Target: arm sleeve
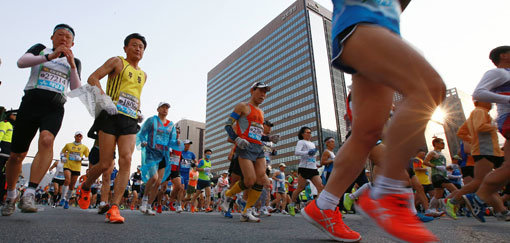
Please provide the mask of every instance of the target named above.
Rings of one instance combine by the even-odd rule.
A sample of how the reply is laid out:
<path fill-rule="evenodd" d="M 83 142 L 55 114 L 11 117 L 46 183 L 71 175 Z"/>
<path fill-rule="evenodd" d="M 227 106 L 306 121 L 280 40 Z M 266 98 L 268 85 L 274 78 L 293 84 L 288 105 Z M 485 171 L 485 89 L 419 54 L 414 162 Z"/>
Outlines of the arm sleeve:
<path fill-rule="evenodd" d="M 40 55 L 41 51 L 45 49 L 46 48 L 44 45 L 40 44 L 36 44 L 28 49 L 26 53 L 17 61 L 17 64 L 19 68 L 25 68 L 34 66 L 43 63 L 47 61 L 46 57 L 42 55 Z"/>
<path fill-rule="evenodd" d="M 510 102 L 510 96 L 498 94 L 492 91 L 495 88 L 500 86 L 509 81 L 501 77 L 505 77 L 507 75 L 502 75 L 501 70 L 493 69 L 486 72 L 482 78 L 482 79 L 475 89 L 473 93 L 473 99 L 484 102 L 497 103 L 501 103 L 505 104 Z"/>
<path fill-rule="evenodd" d="M 81 85 L 81 75 L 80 77 L 81 69 L 81 62 L 79 59 L 75 58 L 76 69 L 71 69 L 70 82 L 70 89 L 73 90 L 80 87 Z"/>
<path fill-rule="evenodd" d="M 299 156 L 303 156 L 308 155 L 308 151 L 302 151 L 302 149 L 304 145 L 304 144 L 301 139 L 299 142 L 298 140 L 295 151 L 295 155 Z"/>
<path fill-rule="evenodd" d="M 198 166 L 196 167 L 198 168 L 202 167 L 204 165 L 204 161 L 201 159 L 199 162 Z"/>

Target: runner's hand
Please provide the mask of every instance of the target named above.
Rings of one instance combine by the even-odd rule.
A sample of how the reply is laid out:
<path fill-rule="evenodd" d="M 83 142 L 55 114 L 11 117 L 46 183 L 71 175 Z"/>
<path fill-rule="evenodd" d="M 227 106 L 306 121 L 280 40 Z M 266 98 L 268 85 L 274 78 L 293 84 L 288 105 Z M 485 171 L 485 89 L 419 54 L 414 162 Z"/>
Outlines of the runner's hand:
<path fill-rule="evenodd" d="M 204 167 L 204 172 L 208 173 L 209 175 L 211 168 L 207 167 L 205 169 Z"/>
<path fill-rule="evenodd" d="M 144 119 L 144 117 L 140 110 L 139 111 L 138 109 L 137 114 L 138 120 L 137 118 L 138 123 L 142 123 Z"/>
<path fill-rule="evenodd" d="M 235 144 L 241 149 L 245 149 L 249 146 L 249 142 L 247 140 L 240 137 L 237 137 L 235 140 Z"/>
<path fill-rule="evenodd" d="M 308 155 L 310 156 L 314 156 L 316 154 L 317 150 L 318 149 L 311 149 L 308 151 Z"/>
<path fill-rule="evenodd" d="M 66 48 L 63 50 L 63 54 L 64 54 L 66 58 L 68 63 L 70 64 L 71 68 L 76 68 L 76 65 L 74 59 L 74 55 L 71 49 Z"/>
<path fill-rule="evenodd" d="M 280 139 L 280 135 L 270 135 L 269 138 L 270 141 L 276 144 L 277 143 L 278 143 Z"/>

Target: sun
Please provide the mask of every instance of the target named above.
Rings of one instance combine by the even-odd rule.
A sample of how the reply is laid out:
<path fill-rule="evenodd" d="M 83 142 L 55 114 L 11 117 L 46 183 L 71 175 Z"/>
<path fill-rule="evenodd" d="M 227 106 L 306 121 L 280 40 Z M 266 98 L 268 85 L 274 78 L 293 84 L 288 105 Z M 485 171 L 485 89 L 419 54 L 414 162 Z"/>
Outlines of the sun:
<path fill-rule="evenodd" d="M 446 117 L 446 113 L 440 108 L 438 106 L 434 112 L 431 118 L 431 120 L 442 124 L 444 123 Z"/>

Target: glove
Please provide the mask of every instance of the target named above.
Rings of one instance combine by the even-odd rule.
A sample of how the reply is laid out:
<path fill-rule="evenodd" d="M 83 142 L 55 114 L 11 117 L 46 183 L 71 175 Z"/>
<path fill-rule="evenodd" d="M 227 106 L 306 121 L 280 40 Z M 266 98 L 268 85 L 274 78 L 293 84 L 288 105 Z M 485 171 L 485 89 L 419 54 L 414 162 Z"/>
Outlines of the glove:
<path fill-rule="evenodd" d="M 211 169 L 212 168 L 207 167 L 205 169 L 204 167 L 204 172 L 208 174 L 210 173 Z"/>
<path fill-rule="evenodd" d="M 270 141 L 276 144 L 277 143 L 278 143 L 280 139 L 280 135 L 270 135 L 269 138 Z"/>
<path fill-rule="evenodd" d="M 317 150 L 318 149 L 311 149 L 310 151 L 309 149 L 308 155 L 310 156 L 314 156 L 316 154 Z"/>
<path fill-rule="evenodd" d="M 435 168 L 441 171 L 446 171 L 446 167 L 444 166 L 436 166 Z"/>
<path fill-rule="evenodd" d="M 235 144 L 241 149 L 245 149 L 249 146 L 249 142 L 247 140 L 240 137 L 237 137 L 235 140 Z"/>
<path fill-rule="evenodd" d="M 139 111 L 138 109 L 137 114 L 138 120 L 137 118 L 138 123 L 142 123 L 144 119 L 144 117 L 140 110 Z"/>

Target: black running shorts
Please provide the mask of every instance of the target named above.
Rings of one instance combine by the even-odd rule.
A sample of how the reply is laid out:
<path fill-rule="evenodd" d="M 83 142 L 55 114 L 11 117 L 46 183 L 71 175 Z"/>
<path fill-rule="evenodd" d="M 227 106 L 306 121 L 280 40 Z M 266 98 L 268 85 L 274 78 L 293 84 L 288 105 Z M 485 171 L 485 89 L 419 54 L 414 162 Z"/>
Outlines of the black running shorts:
<path fill-rule="evenodd" d="M 15 153 L 23 153 L 28 151 L 30 144 L 37 132 L 37 130 L 42 131 L 49 131 L 55 136 L 57 135 L 61 127 L 62 121 L 64 114 L 64 107 L 62 101 L 62 95 L 50 91 L 39 89 L 25 90 L 25 92 L 17 114 L 15 128 L 13 132 L 11 151 Z"/>

